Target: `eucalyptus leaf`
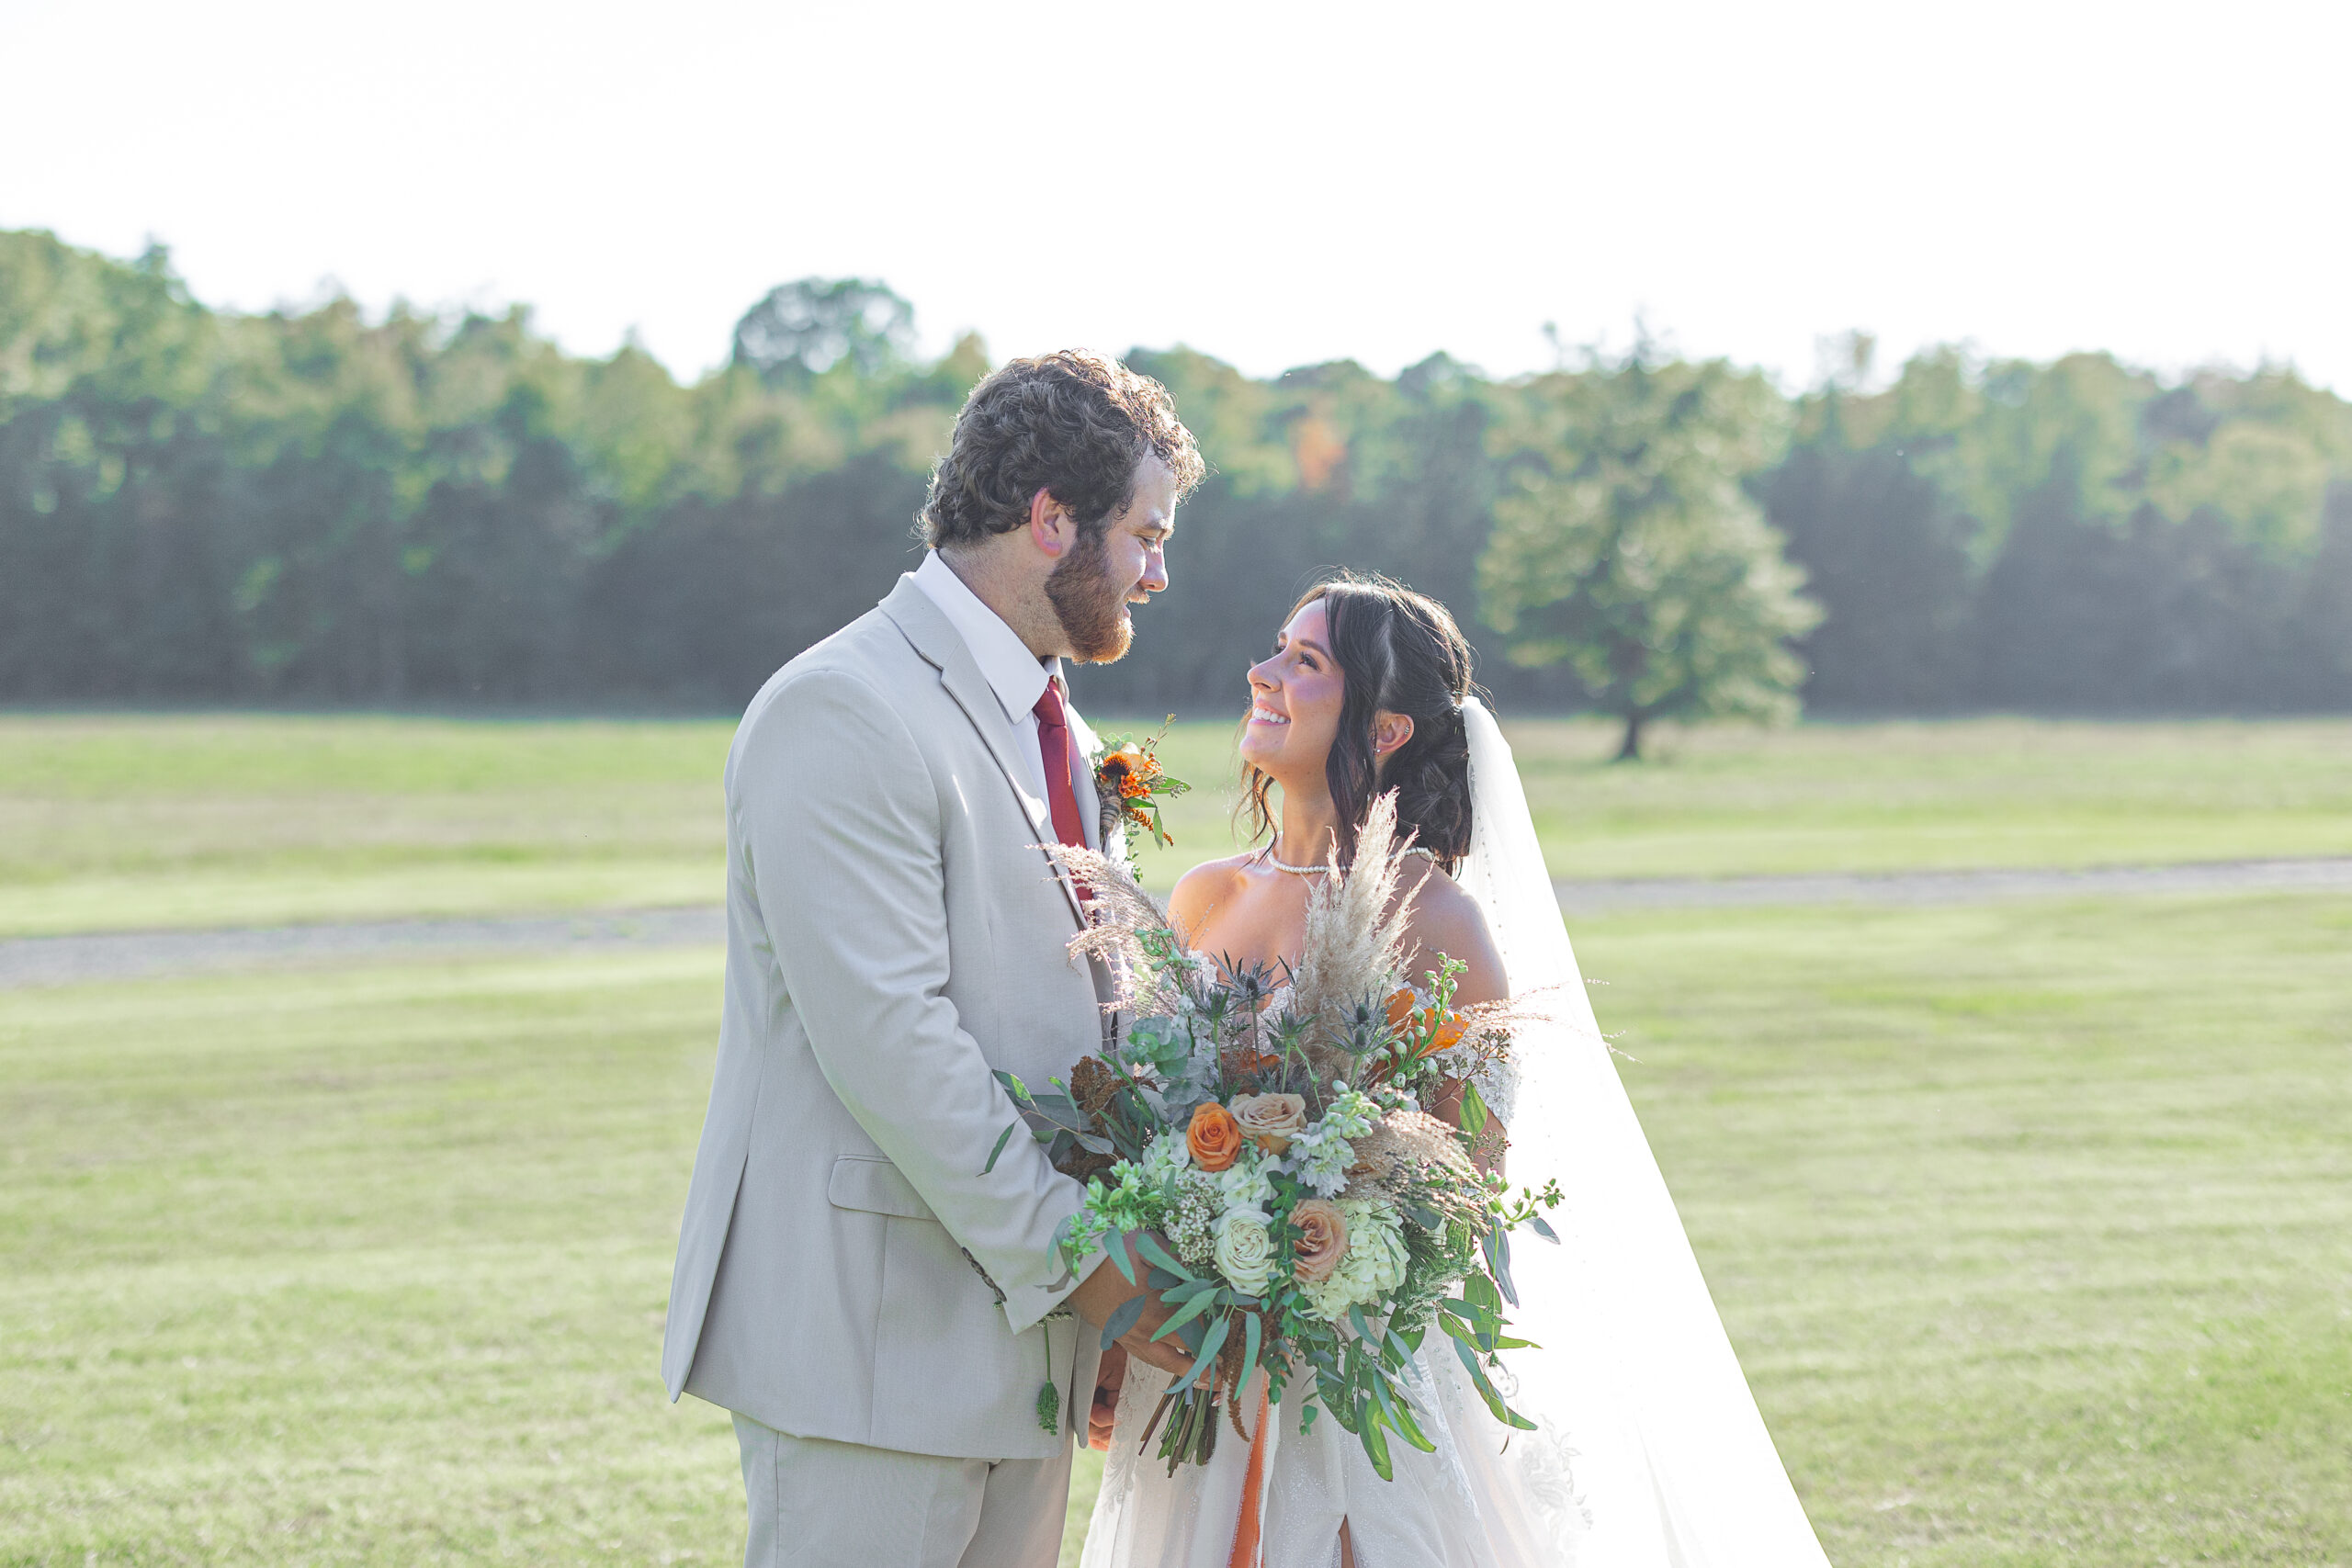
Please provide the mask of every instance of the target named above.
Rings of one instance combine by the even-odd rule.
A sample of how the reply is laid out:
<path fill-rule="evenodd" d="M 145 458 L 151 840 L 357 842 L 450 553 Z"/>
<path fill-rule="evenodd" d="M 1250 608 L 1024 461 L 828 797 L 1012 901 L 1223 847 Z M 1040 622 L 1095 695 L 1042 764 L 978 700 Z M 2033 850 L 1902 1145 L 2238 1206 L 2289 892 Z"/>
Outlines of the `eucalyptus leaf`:
<path fill-rule="evenodd" d="M 1491 1231 L 1492 1242 L 1489 1256 L 1493 1263 L 1495 1279 L 1506 1299 L 1514 1308 L 1521 1303 L 1510 1270 L 1510 1246 L 1508 1231 L 1498 1225 Z"/>
<path fill-rule="evenodd" d="M 1136 1233 L 1136 1239 L 1137 1247 L 1148 1259 L 1185 1280 L 1194 1279 L 1193 1274 L 1163 1247 L 1155 1237 L 1148 1233 Z"/>
<path fill-rule="evenodd" d="M 1394 1481 L 1393 1465 L 1385 1441 L 1376 1422 L 1366 1421 L 1363 1425 L 1360 1437 L 1366 1453 L 1375 1471 L 1384 1481 Z"/>
<path fill-rule="evenodd" d="M 1020 1128 L 1018 1122 L 1007 1126 L 998 1138 L 979 1175 L 986 1176 L 991 1173 L 1013 1133 Z"/>
<path fill-rule="evenodd" d="M 1461 1103 L 1461 1115 L 1463 1130 L 1473 1141 L 1478 1137 L 1488 1122 L 1490 1114 L 1474 1082 L 1464 1080 Z"/>
<path fill-rule="evenodd" d="M 1184 1375 L 1183 1382 L 1188 1387 L 1212 1361 L 1224 1344 L 1230 1325 L 1230 1318 L 1220 1317 L 1209 1330 L 1193 1365 Z"/>
<path fill-rule="evenodd" d="M 1217 1292 L 1212 1289 L 1199 1292 L 1184 1302 L 1172 1315 L 1149 1337 L 1155 1341 L 1163 1338 L 1217 1304 Z"/>
<path fill-rule="evenodd" d="M 1139 1293 L 1123 1303 L 1110 1314 L 1102 1330 L 1101 1345 L 1105 1350 L 1136 1326 L 1148 1298 Z"/>

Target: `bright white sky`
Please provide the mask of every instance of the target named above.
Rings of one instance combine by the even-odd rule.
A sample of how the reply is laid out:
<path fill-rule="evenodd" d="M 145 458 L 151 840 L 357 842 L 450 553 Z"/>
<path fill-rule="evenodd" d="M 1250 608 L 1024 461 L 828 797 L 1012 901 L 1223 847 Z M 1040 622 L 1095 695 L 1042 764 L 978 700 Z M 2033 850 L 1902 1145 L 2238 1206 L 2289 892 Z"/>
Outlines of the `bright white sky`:
<path fill-rule="evenodd" d="M 684 378 L 722 360 L 734 319 L 772 284 L 809 274 L 881 276 L 914 302 L 927 347 L 976 326 L 996 357 L 1062 345 L 1193 344 L 1257 373 L 1350 355 L 1386 374 L 1441 347 L 1501 375 L 1549 365 L 1545 321 L 1570 341 L 1626 342 L 1636 311 L 1683 352 L 1726 355 L 1809 380 L 1819 338 L 1858 327 L 1880 335 L 1883 366 L 1928 341 L 2038 357 L 2094 346 L 2163 367 L 2271 356 L 2352 393 L 2351 5 L 2315 3 L 1736 3 L 1353 4 L 665 0 L 662 4 L 0 0 L 0 227 L 39 227 L 119 256 L 157 236 L 206 301 L 253 309 L 311 299 L 332 278 L 368 305 L 528 302 L 567 347 L 601 355 L 631 332 Z"/>

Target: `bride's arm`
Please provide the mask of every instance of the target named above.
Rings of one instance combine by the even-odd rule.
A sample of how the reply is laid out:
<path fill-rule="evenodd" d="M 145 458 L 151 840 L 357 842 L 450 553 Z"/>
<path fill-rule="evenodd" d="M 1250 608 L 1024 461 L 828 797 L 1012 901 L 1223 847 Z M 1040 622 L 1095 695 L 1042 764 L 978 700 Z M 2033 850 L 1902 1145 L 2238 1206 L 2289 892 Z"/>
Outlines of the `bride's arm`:
<path fill-rule="evenodd" d="M 1509 976 L 1476 898 L 1432 867 L 1418 889 L 1408 933 L 1415 948 L 1408 970 L 1415 978 L 1436 967 L 1442 953 L 1465 965 L 1457 977 L 1454 1005 L 1461 1009 L 1510 998 Z M 1474 1077 L 1490 1117 L 1473 1156 L 1482 1172 L 1502 1169 L 1505 1121 L 1512 1109 L 1517 1069 L 1503 1061 Z M 1431 1110 L 1445 1120 L 1460 1125 L 1463 1086 L 1460 1080 L 1448 1078 Z"/>

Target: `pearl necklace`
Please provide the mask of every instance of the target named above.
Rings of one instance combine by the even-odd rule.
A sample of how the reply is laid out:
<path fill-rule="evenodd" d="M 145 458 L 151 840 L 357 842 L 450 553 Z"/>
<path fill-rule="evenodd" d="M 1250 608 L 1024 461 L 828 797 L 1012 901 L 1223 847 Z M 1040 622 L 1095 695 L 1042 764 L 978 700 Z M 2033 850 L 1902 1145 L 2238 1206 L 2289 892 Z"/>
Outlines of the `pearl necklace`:
<path fill-rule="evenodd" d="M 1302 876 L 1327 873 L 1331 869 L 1328 864 L 1302 866 L 1286 863 L 1274 855 L 1275 845 L 1279 843 L 1278 840 L 1261 851 L 1257 858 L 1261 862 L 1281 872 Z M 1420 846 L 1412 846 L 1402 852 L 1406 856 L 1419 856 L 1432 860 L 1436 858 L 1433 851 Z"/>

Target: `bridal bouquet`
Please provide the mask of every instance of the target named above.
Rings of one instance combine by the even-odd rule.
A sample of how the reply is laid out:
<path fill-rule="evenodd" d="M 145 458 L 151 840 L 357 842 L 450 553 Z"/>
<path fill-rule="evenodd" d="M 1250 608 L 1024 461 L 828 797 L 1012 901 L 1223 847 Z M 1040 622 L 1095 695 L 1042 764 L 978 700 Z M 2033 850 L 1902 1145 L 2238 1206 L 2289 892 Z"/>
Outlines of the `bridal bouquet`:
<path fill-rule="evenodd" d="M 1511 1197 L 1503 1179 L 1481 1171 L 1502 1144 L 1474 1080 L 1507 1059 L 1514 1023 L 1531 1016 L 1509 1004 L 1455 1007 L 1457 963 L 1443 958 L 1416 984 L 1400 972 L 1409 900 L 1395 897 L 1407 850 L 1395 844 L 1393 798 L 1375 806 L 1347 875 L 1334 863 L 1310 892 L 1301 962 L 1283 973 L 1227 971 L 1190 951 L 1122 865 L 1081 849 L 1054 852 L 1093 891 L 1092 923 L 1072 948 L 1104 961 L 1118 980 L 1117 1006 L 1136 1018 L 1125 1039 L 1038 1094 L 1001 1072 L 1025 1122 L 1007 1128 L 989 1164 L 1024 1123 L 1059 1168 L 1087 1182 L 1087 1200 L 1057 1238 L 1069 1267 L 1101 1250 L 1134 1283 L 1129 1237 L 1174 1313 L 1154 1337 L 1177 1337 L 1193 1358 L 1145 1429 L 1171 1471 L 1214 1453 L 1221 1405 L 1244 1441 L 1238 1391 L 1262 1368 L 1270 1400 L 1304 1380 L 1302 1430 L 1323 1410 L 1360 1440 L 1378 1473 L 1392 1476 L 1388 1436 L 1430 1451 L 1401 1379 L 1432 1327 L 1445 1336 L 1497 1420 L 1532 1430 L 1495 1387 L 1498 1353 L 1528 1343 L 1507 1336 L 1504 1305 L 1518 1303 L 1510 1269 L 1510 1234 L 1522 1224 L 1556 1241 L 1539 1212 L 1561 1201 L 1556 1188 Z M 1103 1329 L 1106 1347 L 1139 1321 L 1144 1298 L 1135 1298 Z"/>

